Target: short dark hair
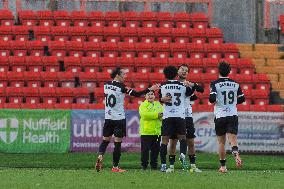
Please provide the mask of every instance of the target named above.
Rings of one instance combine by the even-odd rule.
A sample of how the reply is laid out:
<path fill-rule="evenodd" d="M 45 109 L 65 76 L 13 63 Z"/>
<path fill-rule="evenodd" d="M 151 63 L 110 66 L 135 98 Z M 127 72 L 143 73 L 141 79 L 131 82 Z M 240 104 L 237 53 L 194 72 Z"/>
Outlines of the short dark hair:
<path fill-rule="evenodd" d="M 221 62 L 220 62 L 218 67 L 220 75 L 223 77 L 227 77 L 229 74 L 231 70 L 231 68 L 230 64 L 224 61 L 223 61 Z"/>
<path fill-rule="evenodd" d="M 121 74 L 121 70 L 123 70 L 119 67 L 117 67 L 113 70 L 112 71 L 110 75 L 113 80 L 116 76 Z"/>
<path fill-rule="evenodd" d="M 178 73 L 178 69 L 174 66 L 168 66 L 164 68 L 163 72 L 166 78 L 167 79 L 171 80 L 175 78 L 176 77 Z"/>
<path fill-rule="evenodd" d="M 153 93 L 155 96 L 155 91 L 154 90 L 150 90 L 147 94 L 149 93 Z"/>
<path fill-rule="evenodd" d="M 182 67 L 187 67 L 189 70 L 189 66 L 186 64 L 180 64 L 182 65 L 178 66 L 178 70 L 179 69 Z"/>

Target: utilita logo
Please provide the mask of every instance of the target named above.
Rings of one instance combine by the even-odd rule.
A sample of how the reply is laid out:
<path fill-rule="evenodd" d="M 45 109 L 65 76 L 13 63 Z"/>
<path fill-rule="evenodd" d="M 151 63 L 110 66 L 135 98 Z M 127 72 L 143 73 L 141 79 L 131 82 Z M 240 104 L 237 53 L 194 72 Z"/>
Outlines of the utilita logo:
<path fill-rule="evenodd" d="M 12 143 L 16 140 L 18 135 L 19 123 L 17 119 L 13 118 L 9 118 L 5 119 L 0 119 L 0 136 L 1 140 L 7 144 L 11 144 Z"/>

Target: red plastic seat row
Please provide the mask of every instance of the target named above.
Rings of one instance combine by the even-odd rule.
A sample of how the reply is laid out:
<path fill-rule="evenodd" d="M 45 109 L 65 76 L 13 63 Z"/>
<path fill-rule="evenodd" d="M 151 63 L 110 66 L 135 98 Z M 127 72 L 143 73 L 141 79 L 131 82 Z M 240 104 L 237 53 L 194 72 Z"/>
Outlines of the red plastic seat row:
<path fill-rule="evenodd" d="M 14 17 L 12 11 L 8 10 L 0 10 L 0 22 L 1 26 L 10 26 L 14 24 Z"/>
<path fill-rule="evenodd" d="M 101 104 L 80 104 L 74 103 L 70 104 L 62 103 L 51 104 L 45 103 L 34 104 L 28 103 L 20 103 L 22 104 L 14 103 L 7 103 L 1 104 L 0 102 L 0 108 L 3 109 L 3 108 L 8 109 L 103 109 L 105 105 Z"/>
<path fill-rule="evenodd" d="M 193 24 L 193 27 L 204 28 L 208 27 L 208 20 L 207 16 L 203 13 L 197 13 L 189 14 L 180 12 L 173 15 L 169 12 L 142 12 L 139 14 L 136 12 L 118 12 L 114 11 L 105 13 L 98 11 L 84 12 L 86 11 L 74 11 L 70 12 L 63 10 L 51 12 L 52 11 L 38 11 L 27 10 L 23 11 L 19 11 L 19 19 L 22 24 L 30 26 L 38 24 L 46 26 L 54 24 L 64 26 L 70 25 L 72 23 L 76 26 L 85 26 L 89 24 L 94 26 L 98 26 L 105 25 L 106 23 L 110 26 L 116 27 L 120 26 L 124 24 L 131 27 L 136 27 L 140 25 L 140 21 L 143 26 L 152 27 L 158 24 L 163 27 L 172 27 L 175 25 L 178 27 L 189 27 Z"/>
<path fill-rule="evenodd" d="M 2 72 L 0 76 L 0 88 L 4 88 L 8 86 L 13 87 L 24 87 L 24 86 L 36 88 L 43 86 L 46 87 L 57 87 L 60 83 L 60 86 L 65 87 L 74 87 L 75 85 L 75 75 L 71 72 Z"/>
<path fill-rule="evenodd" d="M 62 41 L 67 41 L 71 38 L 72 41 L 85 41 L 88 39 L 89 41 L 98 42 L 105 40 L 109 42 L 117 42 L 121 41 L 134 42 L 140 41 L 149 43 L 157 40 L 158 42 L 169 43 L 172 41 L 175 41 L 181 43 L 187 43 L 191 42 L 196 43 L 204 43 L 208 41 L 211 44 L 218 44 L 223 43 L 223 36 L 222 31 L 218 28 L 209 28 L 205 30 L 197 29 L 192 29 L 172 28 L 174 29 L 166 28 L 140 28 L 122 27 L 118 28 L 108 27 L 103 28 L 91 27 L 63 27 L 59 26 L 51 27 L 35 26 L 33 29 L 36 39 L 46 42 L 51 40 Z M 4 36 L 8 41 L 7 32 L 3 32 L 2 37 L 4 40 Z M 1 32 L 1 26 L 0 29 Z"/>
<path fill-rule="evenodd" d="M 1 103 L 2 102 L 6 102 L 6 98 L 8 99 L 10 103 L 23 103 L 25 98 L 25 102 L 33 104 L 36 103 L 40 103 L 41 99 L 44 103 L 55 104 L 58 100 L 67 104 L 67 103 L 71 103 L 75 100 L 79 103 L 89 103 L 89 90 L 86 88 L 25 88 L 11 87 L 7 87 L 9 88 L 1 89 L 0 94 Z"/>

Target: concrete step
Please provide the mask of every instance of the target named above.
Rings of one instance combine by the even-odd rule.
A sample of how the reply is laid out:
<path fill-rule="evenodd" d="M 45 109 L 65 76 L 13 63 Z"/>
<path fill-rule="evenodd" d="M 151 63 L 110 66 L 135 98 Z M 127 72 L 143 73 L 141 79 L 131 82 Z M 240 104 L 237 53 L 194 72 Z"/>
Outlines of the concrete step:
<path fill-rule="evenodd" d="M 237 46 L 240 52 L 241 51 L 253 51 L 253 44 L 247 44 L 241 43 L 243 44 L 237 44 Z"/>
<path fill-rule="evenodd" d="M 254 47 L 255 47 L 254 50 L 257 51 L 276 51 L 274 52 L 278 51 L 279 45 L 277 44 L 255 44 Z"/>

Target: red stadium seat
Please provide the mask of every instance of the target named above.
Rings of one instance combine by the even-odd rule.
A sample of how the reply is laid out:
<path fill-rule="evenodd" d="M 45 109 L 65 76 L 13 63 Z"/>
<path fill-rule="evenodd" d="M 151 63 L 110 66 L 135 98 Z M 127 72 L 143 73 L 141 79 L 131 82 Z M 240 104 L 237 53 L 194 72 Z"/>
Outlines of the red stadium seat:
<path fill-rule="evenodd" d="M 55 92 L 57 97 L 59 97 L 59 100 L 61 104 L 72 104 L 73 102 L 73 92 L 72 88 L 62 87 L 58 88 L 55 88 Z"/>
<path fill-rule="evenodd" d="M 110 58 L 114 59 L 114 58 L 118 57 L 118 53 L 119 47 L 118 49 L 117 43 L 107 42 L 103 43 L 101 43 L 101 47 L 104 52 L 104 57 L 106 58 Z"/>
<path fill-rule="evenodd" d="M 54 11 L 53 14 L 55 21 L 57 26 L 64 26 L 62 27 L 70 26 L 71 23 L 70 18 L 68 11 L 62 10 L 57 10 L 59 11 Z"/>
<path fill-rule="evenodd" d="M 153 51 L 155 55 L 155 57 L 162 58 L 168 58 L 170 55 L 170 47 L 169 43 L 153 43 L 153 46 L 152 44 Z"/>
<path fill-rule="evenodd" d="M 65 57 L 64 60 L 64 64 L 66 71 L 70 72 L 77 73 L 82 71 L 81 63 L 81 59 L 80 58 L 72 57 Z"/>
<path fill-rule="evenodd" d="M 8 98 L 9 103 L 20 104 L 23 102 L 23 91 L 21 87 L 9 87 L 5 89 L 6 93 L 6 94 Z"/>
<path fill-rule="evenodd" d="M 20 109 L 21 108 L 21 104 L 17 103 L 4 103 L 3 106 L 3 108 L 8 109 Z"/>
<path fill-rule="evenodd" d="M 87 12 L 83 11 L 72 11 L 71 14 L 71 18 L 75 27 L 76 26 L 84 27 L 88 26 L 88 17 Z"/>
<path fill-rule="evenodd" d="M 155 29 L 156 35 L 158 42 L 159 43 L 171 43 L 172 41 L 172 33 L 171 28 L 165 28 L 167 27 L 163 28 L 163 27 L 161 28 L 157 28 Z"/>
<path fill-rule="evenodd" d="M 238 104 L 237 106 L 237 110 L 240 111 L 250 111 L 250 104 Z"/>
<path fill-rule="evenodd" d="M 85 109 L 89 109 L 89 104 L 72 104 L 72 107 L 70 108 L 75 109 L 79 109 L 77 110 Z"/>
<path fill-rule="evenodd" d="M 202 58 L 200 59 L 204 58 L 205 54 L 204 53 L 204 49 L 203 44 L 199 44 L 189 43 L 188 45 L 187 43 L 187 47 L 190 55 L 190 58 L 198 58 L 196 59 Z"/>
<path fill-rule="evenodd" d="M 54 109 L 54 104 L 42 103 L 38 104 L 37 103 L 37 108 L 40 109 Z"/>
<path fill-rule="evenodd" d="M 41 11 L 37 11 L 37 16 L 39 20 L 39 25 L 42 26 L 53 26 L 54 24 L 54 19 L 52 11 L 48 10 L 43 10 Z"/>
<path fill-rule="evenodd" d="M 266 112 L 267 111 L 267 107 L 262 105 L 250 105 L 250 111 L 259 112 Z"/>
<path fill-rule="evenodd" d="M 106 12 L 105 15 L 105 19 L 108 24 L 109 27 L 121 27 L 122 25 L 122 21 L 123 19 L 121 13 L 116 11 L 112 11 L 110 12 Z"/>
<path fill-rule="evenodd" d="M 173 18 L 170 12 L 159 12 L 155 15 L 157 16 L 157 20 L 159 21 L 159 27 L 161 28 L 163 27 L 168 28 L 172 28 L 174 25 Z"/>
<path fill-rule="evenodd" d="M 204 49 L 207 53 L 207 56 L 208 58 L 217 59 L 219 60 L 222 56 L 222 50 L 220 46 L 221 45 L 215 44 L 206 44 L 204 45 Z"/>
<path fill-rule="evenodd" d="M 138 73 L 147 73 L 151 72 L 152 68 L 152 59 L 148 58 L 138 57 L 135 61 L 135 66 L 137 70 Z"/>
<path fill-rule="evenodd" d="M 78 42 L 85 41 L 87 39 L 86 30 L 86 29 L 87 28 L 78 26 L 76 27 L 70 27 L 68 28 L 68 32 L 71 37 L 71 41 L 80 41 Z"/>
<path fill-rule="evenodd" d="M 72 104 L 66 103 L 60 103 L 58 104 L 54 104 L 54 109 L 71 109 L 72 108 Z"/>
<path fill-rule="evenodd" d="M 35 38 L 40 41 L 41 41 L 45 44 L 47 44 L 51 39 L 51 30 L 49 26 L 34 26 L 33 29 Z"/>
<path fill-rule="evenodd" d="M 144 27 L 145 28 L 141 27 L 143 28 L 138 28 L 138 35 L 140 39 L 141 42 L 144 43 L 154 43 L 155 41 L 156 32 L 155 28 L 149 27 L 150 28 Z"/>
<path fill-rule="evenodd" d="M 55 27 L 51 27 L 51 35 L 53 36 L 55 41 L 68 41 L 69 39 L 68 27 L 60 26 L 53 26 Z"/>
<path fill-rule="evenodd" d="M 138 16 L 137 12 L 123 12 L 122 15 L 124 22 L 125 20 L 126 27 L 129 27 L 134 28 L 139 27 L 140 23 L 139 14 Z"/>
<path fill-rule="evenodd" d="M 101 48 L 100 43 L 89 42 L 85 42 L 83 46 L 86 53 L 86 55 L 87 57 L 98 58 L 101 56 Z"/>
<path fill-rule="evenodd" d="M 10 46 L 13 51 L 14 56 L 20 56 L 18 57 L 26 56 L 27 52 L 27 48 L 26 41 L 10 41 Z"/>
<path fill-rule="evenodd" d="M 0 37 L 1 41 L 11 41 L 13 37 L 12 28 L 11 26 L 3 26 L 3 24 L 0 28 Z"/>
<path fill-rule="evenodd" d="M 5 57 L 0 56 L 0 70 L 1 74 L 7 72 L 9 69 L 9 59 L 8 59 Z"/>
<path fill-rule="evenodd" d="M 222 44 L 222 50 L 224 54 L 224 57 L 227 58 L 231 59 L 235 59 L 239 58 L 239 54 L 238 49 L 236 44 L 228 43 L 224 44 Z"/>
<path fill-rule="evenodd" d="M 39 104 L 40 102 L 39 89 L 37 88 L 31 87 L 25 88 L 27 87 L 23 88 L 22 87 L 23 93 L 24 97 L 25 95 L 26 103 L 29 104 Z"/>
<path fill-rule="evenodd" d="M 191 26 L 191 18 L 189 14 L 184 12 L 176 12 L 178 13 L 174 13 L 173 18 L 173 19 L 176 23 L 176 27 L 179 28 L 190 28 Z"/>
<path fill-rule="evenodd" d="M 212 44 L 222 44 L 223 42 L 223 34 L 221 29 L 219 28 L 207 28 L 206 30 L 206 34 L 208 38 L 209 43 Z"/>
<path fill-rule="evenodd" d="M 1 11 L 0 9 L 0 16 L 1 26 L 10 26 L 14 24 L 14 19 L 13 12 L 10 10 L 6 10 L 2 9 Z"/>
<path fill-rule="evenodd" d="M 207 16 L 203 13 L 193 13 L 189 16 L 191 16 L 191 20 L 193 24 L 193 26 L 194 28 L 205 29 L 208 27 L 208 23 L 209 21 Z"/>
<path fill-rule="evenodd" d="M 116 27 L 105 27 L 103 31 L 104 32 L 104 36 L 107 42 L 116 43 L 120 42 L 120 28 Z"/>
<path fill-rule="evenodd" d="M 7 74 L 8 73 L 4 72 L 0 74 L 0 89 L 5 88 L 8 86 L 8 81 Z"/>
<path fill-rule="evenodd" d="M 129 43 L 133 43 L 138 42 L 138 32 L 136 27 L 121 27 L 120 30 L 120 36 L 122 37 L 123 41 Z"/>
<path fill-rule="evenodd" d="M 96 84 L 97 78 L 97 74 L 95 73 L 90 73 L 86 72 L 88 73 L 81 72 L 79 75 L 79 79 L 80 81 L 81 87 L 86 88 L 87 88 L 91 91 L 97 86 L 97 82 Z"/>
<path fill-rule="evenodd" d="M 31 56 L 35 56 L 39 57 L 40 56 L 44 56 L 44 42 L 40 41 L 28 41 L 27 43 L 27 47 L 29 51 L 29 55 Z"/>
<path fill-rule="evenodd" d="M 9 64 L 11 65 L 13 73 L 14 72 L 21 72 L 26 71 L 26 59 L 25 57 L 15 56 L 10 56 L 9 59 Z"/>
<path fill-rule="evenodd" d="M 19 11 L 18 12 L 18 16 L 19 20 L 22 25 L 32 27 L 30 26 L 35 26 L 37 23 L 37 13 L 31 10 L 21 10 Z"/>
<path fill-rule="evenodd" d="M 74 96 L 76 100 L 76 103 L 79 104 L 88 104 L 90 101 L 90 96 L 88 88 L 74 88 L 73 91 Z"/>
<path fill-rule="evenodd" d="M 90 73 L 98 72 L 99 70 L 100 62 L 100 58 L 92 57 L 82 57 L 81 63 L 85 70 L 85 72 Z"/>
<path fill-rule="evenodd" d="M 58 86 L 58 77 L 56 72 L 42 72 L 41 75 L 41 81 L 43 82 L 43 86 L 47 88 L 53 88 Z"/>
<path fill-rule="evenodd" d="M 193 43 L 202 44 L 206 43 L 207 36 L 204 30 L 196 28 L 192 28 L 188 30 L 188 34 L 191 38 L 191 42 Z"/>
<path fill-rule="evenodd" d="M 73 73 L 71 72 L 61 72 L 63 73 L 58 73 L 58 81 L 60 82 L 61 86 L 61 87 L 68 88 L 74 88 L 75 86 L 75 77 Z"/>
<path fill-rule="evenodd" d="M 61 41 L 53 41 L 49 42 L 49 49 L 51 53 L 52 56 L 56 56 L 60 59 L 63 60 L 63 57 L 67 56 L 66 55 L 66 49 L 65 42 Z"/>
<path fill-rule="evenodd" d="M 21 105 L 21 109 L 37 109 L 38 107 L 38 105 L 33 103 L 34 104 L 28 103 L 22 103 Z"/>
<path fill-rule="evenodd" d="M 83 52 L 84 48 L 83 50 L 83 43 L 79 41 L 69 41 L 67 42 L 66 43 L 66 47 L 70 57 L 82 57 L 84 53 Z"/>
<path fill-rule="evenodd" d="M 199 104 L 198 106 L 198 110 L 201 112 L 212 112 L 214 110 L 214 106 L 213 105 L 203 104 Z"/>
<path fill-rule="evenodd" d="M 136 49 L 134 43 L 122 42 L 121 41 L 118 45 L 120 52 L 121 56 L 120 54 L 121 58 L 130 59 L 134 59 L 136 54 Z"/>
<path fill-rule="evenodd" d="M 149 73 L 149 81 L 153 83 L 151 84 L 159 83 L 163 82 L 165 79 L 164 74 L 162 73 Z"/>
<path fill-rule="evenodd" d="M 138 56 L 138 58 L 143 58 L 148 59 L 153 57 L 152 48 L 152 43 L 146 43 L 142 42 L 144 43 L 136 43 L 136 49 Z"/>
<path fill-rule="evenodd" d="M 219 59 L 213 58 L 204 58 L 203 61 L 204 66 L 206 69 L 205 68 L 206 72 L 206 73 L 215 74 L 219 73 L 218 72 L 218 69 Z"/>
<path fill-rule="evenodd" d="M 29 38 L 29 28 L 26 26 L 13 26 L 12 28 L 12 32 L 15 36 L 15 40 L 23 41 L 27 41 Z"/>
<path fill-rule="evenodd" d="M 189 30 L 185 28 L 173 28 L 172 31 L 172 36 L 174 37 L 174 41 L 177 43 L 189 43 L 189 39 L 190 39 L 188 35 L 188 32 Z"/>
<path fill-rule="evenodd" d="M 42 58 L 42 62 L 44 66 L 46 71 L 49 72 L 58 72 L 59 70 L 59 65 L 58 58 L 55 56 L 45 56 Z"/>
<path fill-rule="evenodd" d="M 104 109 L 105 107 L 106 106 L 102 103 L 96 103 L 94 104 L 89 104 L 89 109 L 100 110 L 100 109 Z"/>
<path fill-rule="evenodd" d="M 153 12 L 141 12 L 140 15 L 140 19 L 142 22 L 142 27 L 156 27 L 157 25 L 157 18 L 155 13 Z"/>
<path fill-rule="evenodd" d="M 105 20 L 103 12 L 99 11 L 93 11 L 89 12 L 89 20 L 93 28 L 94 27 L 104 27 L 105 23 Z"/>
<path fill-rule="evenodd" d="M 243 57 L 242 59 L 238 59 L 238 65 L 241 70 L 241 74 L 253 74 L 255 70 L 254 67 L 254 66 L 251 59 L 246 58 L 244 59 Z"/>
<path fill-rule="evenodd" d="M 268 105 L 267 107 L 267 111 L 272 112 L 283 112 L 284 110 L 282 106 L 280 105 Z"/>
<path fill-rule="evenodd" d="M 24 72 L 24 80 L 26 81 L 27 85 L 27 87 L 32 88 L 37 88 L 41 87 L 41 74 L 38 72 Z"/>
<path fill-rule="evenodd" d="M 184 59 L 188 57 L 187 49 L 187 45 L 184 43 L 174 42 L 176 43 L 172 43 L 170 44 L 171 52 L 172 56 L 175 58 L 180 58 Z"/>
<path fill-rule="evenodd" d="M 49 88 L 45 87 L 43 88 L 39 88 L 39 93 L 43 100 L 43 103 L 46 104 L 55 104 L 57 101 L 57 95 L 55 91 L 55 88 Z"/>

